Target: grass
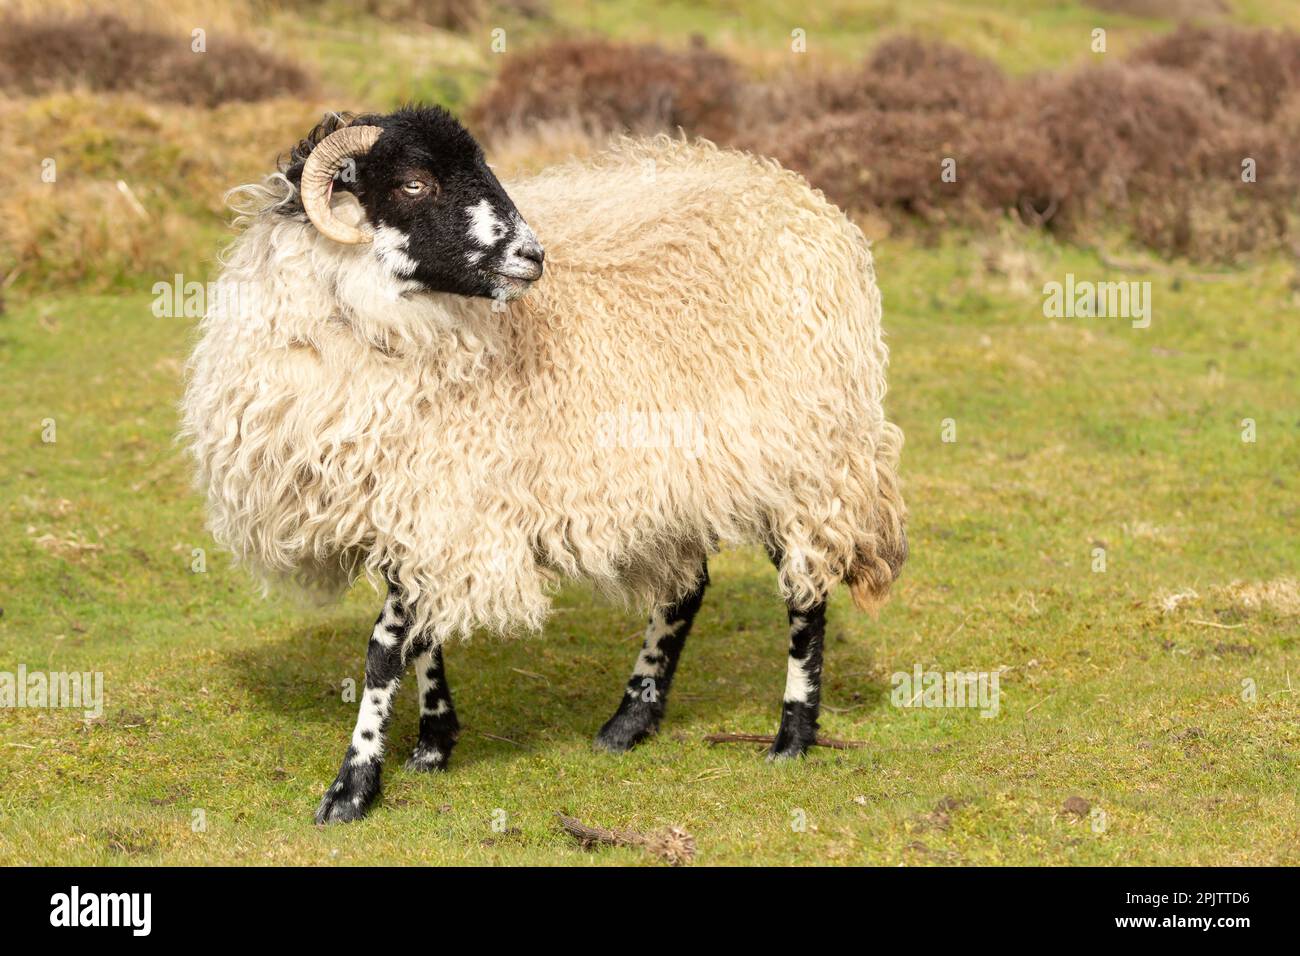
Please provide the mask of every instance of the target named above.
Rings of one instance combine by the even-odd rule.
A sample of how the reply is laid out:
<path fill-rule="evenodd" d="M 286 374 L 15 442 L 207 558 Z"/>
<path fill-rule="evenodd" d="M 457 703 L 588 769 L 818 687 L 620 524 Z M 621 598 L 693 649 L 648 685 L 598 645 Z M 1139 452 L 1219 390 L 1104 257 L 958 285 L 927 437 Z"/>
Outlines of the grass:
<path fill-rule="evenodd" d="M 1156 280 L 1151 329 L 1109 319 L 1045 320 L 1036 291 L 1015 291 L 1020 277 L 987 269 L 997 250 L 957 239 L 934 249 L 882 242 L 877 251 L 894 353 L 890 410 L 904 428 L 914 553 L 894 600 L 875 623 L 835 600 L 828 653 L 826 733 L 867 742 L 862 751 L 819 751 L 798 766 L 768 766 L 751 747 L 709 748 L 701 738 L 713 730 L 772 731 L 783 681 L 783 616 L 765 560 L 748 551 L 724 554 L 685 658 L 663 735 L 623 759 L 593 754 L 588 740 L 615 702 L 639 638 L 633 615 L 567 590 L 545 635 L 513 643 L 484 638 L 449 650 L 449 673 L 466 729 L 448 776 L 413 776 L 391 765 L 384 804 L 361 825 L 318 831 L 309 817 L 340 756 L 354 716 L 339 687 L 361 677 L 362 651 L 377 600 L 363 584 L 339 608 L 314 609 L 260 596 L 214 552 L 204 573 L 191 573 L 192 549 L 210 547 L 171 436 L 189 323 L 152 317 L 149 298 L 70 295 L 20 303 L 3 319 L 4 510 L 2 669 L 103 671 L 107 712 L 88 728 L 70 711 L 0 709 L 0 863 L 632 863 L 649 859 L 635 849 L 582 852 L 556 830 L 556 810 L 613 827 L 685 826 L 698 839 L 700 863 L 1296 863 L 1297 722 L 1291 671 L 1300 625 L 1294 606 L 1249 608 L 1223 587 L 1295 575 L 1299 457 L 1288 270 L 1275 264 L 1213 282 Z M 1000 714 L 891 706 L 891 674 L 919 665 L 941 671 L 1003 669 Z M 1092 255 L 1037 242 L 1018 260 L 1034 281 L 1104 272 Z M 392 753 L 400 758 L 415 740 L 414 690 L 406 689 L 394 725 Z M 1061 809 L 1075 795 L 1106 814 L 1102 833 Z M 1157 598 L 1191 588 L 1200 596 L 1165 614 Z M 1241 442 L 1242 417 L 1256 418 L 1258 441 Z M 942 419 L 956 419 L 957 442 L 941 441 Z M 1091 570 L 1095 546 L 1107 548 L 1106 572 Z M 45 418 L 56 419 L 56 443 L 39 439 Z M 1241 699 L 1246 678 L 1259 690 L 1253 702 Z M 945 797 L 966 802 L 938 813 Z"/>
<path fill-rule="evenodd" d="M 341 687 L 362 677 L 364 646 L 379 601 L 363 584 L 336 607 L 314 608 L 259 594 L 211 545 L 173 433 L 192 320 L 154 318 L 149 287 L 174 271 L 86 251 L 65 273 L 29 273 L 9 289 L 0 335 L 0 670 L 103 672 L 106 712 L 88 726 L 71 710 L 0 708 L 0 864 L 417 863 L 619 864 L 652 862 L 637 848 L 584 852 L 557 830 L 557 810 L 609 827 L 685 826 L 696 838 L 700 864 L 1299 864 L 1297 676 L 1300 443 L 1294 266 L 1277 258 L 1218 277 L 1170 263 L 1120 275 L 1094 253 L 1010 232 L 999 239 L 953 234 L 937 247 L 888 238 L 875 247 L 893 357 L 889 411 L 909 436 L 903 459 L 913 552 L 892 601 L 874 622 L 836 597 L 828 630 L 825 733 L 866 743 L 854 751 L 820 750 L 796 766 L 766 765 L 757 747 L 708 747 L 705 733 L 774 730 L 784 676 L 784 616 L 766 559 L 748 550 L 722 555 L 681 667 L 663 734 L 622 759 L 593 753 L 589 739 L 615 705 L 640 641 L 637 615 L 567 589 L 544 635 L 510 643 L 483 637 L 448 650 L 449 675 L 465 731 L 447 776 L 412 776 L 399 767 L 415 739 L 415 691 L 407 684 L 394 721 L 384 802 L 361 824 L 318 830 L 310 815 L 337 768 L 355 715 Z M 1083 58 L 1091 24 L 1118 24 L 1120 40 L 1167 25 L 1099 13 L 1077 3 L 927 3 L 666 5 L 556 2 L 553 23 L 521 24 L 509 42 L 576 28 L 683 44 L 693 30 L 762 71 L 800 21 L 840 59 L 853 61 L 888 28 L 928 28 L 1021 70 Z M 188 118 L 174 110 L 72 96 L 9 106 L 44 156 L 57 132 L 79 158 L 57 188 L 97 188 L 123 176 L 176 236 L 177 270 L 201 279 L 200 253 L 221 240 L 212 210 L 220 187 L 245 178 L 264 137 L 267 161 L 305 128 L 306 115 L 278 129 L 279 103 Z M 363 20 L 334 29 L 273 9 L 266 25 L 348 105 L 381 107 L 411 95 L 467 102 L 492 70 L 485 42 Z M 1046 319 L 1040 289 L 1072 272 L 1080 279 L 1150 279 L 1154 319 L 1144 331 L 1121 319 Z M 925 670 L 1001 672 L 999 713 L 892 706 L 891 674 Z M 1300 26 L 1293 6 L 1262 0 L 1242 5 L 1244 20 Z M 161 184 L 187 175 L 198 197 L 173 209 Z M 225 130 L 238 159 L 202 156 L 213 130 Z M 144 138 L 111 127 L 122 115 L 158 138 L 137 156 Z M 1083 819 L 1063 809 L 1067 798 L 1084 797 L 1095 811 Z M 182 26 L 193 19 L 182 3 L 156 6 Z M 108 102 L 110 133 L 96 132 L 93 108 Z M 1255 420 L 1257 441 L 1242 442 L 1244 418 Z M 205 549 L 206 571 L 193 573 L 194 549 Z"/>

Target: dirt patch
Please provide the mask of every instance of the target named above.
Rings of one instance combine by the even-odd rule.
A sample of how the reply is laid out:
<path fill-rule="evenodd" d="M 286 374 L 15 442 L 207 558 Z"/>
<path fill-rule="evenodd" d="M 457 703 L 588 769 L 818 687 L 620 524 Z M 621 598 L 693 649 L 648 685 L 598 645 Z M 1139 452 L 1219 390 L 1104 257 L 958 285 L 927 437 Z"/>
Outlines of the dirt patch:
<path fill-rule="evenodd" d="M 163 847 L 156 836 L 143 827 L 131 825 L 118 825 L 101 829 L 97 835 L 99 840 L 105 847 L 113 852 L 127 856 L 135 856 L 146 855 L 158 852 Z"/>
<path fill-rule="evenodd" d="M 1062 806 L 1063 812 L 1077 818 L 1082 818 L 1088 816 L 1091 810 L 1091 803 L 1086 799 L 1080 796 L 1075 795 L 1070 797 L 1065 800 Z"/>

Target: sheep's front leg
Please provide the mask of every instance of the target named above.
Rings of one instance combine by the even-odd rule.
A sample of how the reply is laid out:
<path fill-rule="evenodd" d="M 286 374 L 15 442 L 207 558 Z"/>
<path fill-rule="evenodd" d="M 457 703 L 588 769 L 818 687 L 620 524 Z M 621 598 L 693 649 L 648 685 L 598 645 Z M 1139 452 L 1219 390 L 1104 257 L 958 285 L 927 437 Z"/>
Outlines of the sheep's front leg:
<path fill-rule="evenodd" d="M 364 690 L 352 739 L 336 779 L 326 792 L 314 816 L 318 824 L 349 821 L 362 818 L 380 792 L 384 739 L 404 665 L 404 655 L 409 629 L 407 614 L 392 590 L 374 627 L 368 647 Z"/>
<path fill-rule="evenodd" d="M 806 611 L 788 610 L 789 644 L 787 674 L 780 727 L 768 755 L 769 759 L 785 759 L 801 757 L 816 741 L 820 703 L 826 604 L 819 603 Z"/>
<path fill-rule="evenodd" d="M 709 580 L 706 565 L 694 590 L 678 602 L 652 614 L 647 627 L 642 647 L 617 711 L 602 727 L 594 741 L 598 748 L 617 753 L 624 752 L 657 730 L 666 708 L 666 700 L 682 649 L 703 599 L 703 594 Z"/>
<path fill-rule="evenodd" d="M 415 662 L 419 688 L 420 709 L 419 736 L 417 746 L 405 765 L 407 770 L 420 771 L 438 771 L 446 769 L 452 749 L 459 735 L 459 727 L 444 669 L 442 647 L 425 648 Z"/>

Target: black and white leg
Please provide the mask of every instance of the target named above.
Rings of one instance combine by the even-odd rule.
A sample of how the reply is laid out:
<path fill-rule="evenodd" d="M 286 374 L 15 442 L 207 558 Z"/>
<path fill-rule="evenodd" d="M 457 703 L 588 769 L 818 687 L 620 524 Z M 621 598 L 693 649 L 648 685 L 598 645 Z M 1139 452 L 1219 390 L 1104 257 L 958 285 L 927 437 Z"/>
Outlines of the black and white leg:
<path fill-rule="evenodd" d="M 374 627 L 368 647 L 364 690 L 352 739 L 336 779 L 326 792 L 316 812 L 316 823 L 343 822 L 361 818 L 380 792 L 384 739 L 404 665 L 404 656 L 409 630 L 409 619 L 396 594 L 391 590 Z"/>
<path fill-rule="evenodd" d="M 786 759 L 802 756 L 816 740 L 820 704 L 826 605 L 822 601 L 806 611 L 789 610 L 789 645 L 787 674 L 780 727 L 768 755 L 770 759 Z"/>
<path fill-rule="evenodd" d="M 454 709 L 444 667 L 442 648 L 438 646 L 424 649 L 415 661 L 418 683 L 420 706 L 419 737 L 414 752 L 405 765 L 407 770 L 420 771 L 436 771 L 445 770 L 453 747 L 459 735 L 459 724 Z"/>
<path fill-rule="evenodd" d="M 657 730 L 666 708 L 666 701 L 681 652 L 701 604 L 708 581 L 707 565 L 705 566 L 693 591 L 674 604 L 654 611 L 649 620 L 642 647 L 617 712 L 603 725 L 594 741 L 598 748 L 615 753 L 624 752 Z"/>

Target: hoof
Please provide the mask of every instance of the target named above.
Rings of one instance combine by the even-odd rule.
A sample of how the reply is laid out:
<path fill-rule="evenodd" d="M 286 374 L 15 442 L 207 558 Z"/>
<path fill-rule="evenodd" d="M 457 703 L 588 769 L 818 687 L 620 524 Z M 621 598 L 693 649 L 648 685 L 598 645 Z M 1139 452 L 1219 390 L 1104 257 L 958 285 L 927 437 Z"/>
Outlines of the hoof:
<path fill-rule="evenodd" d="M 780 726 L 767 755 L 768 760 L 781 761 L 794 759 L 805 756 L 807 752 L 816 742 L 817 728 L 816 712 L 806 705 L 798 702 L 785 702 Z"/>
<path fill-rule="evenodd" d="M 417 746 L 403 767 L 406 771 L 425 773 L 446 771 L 449 760 L 451 747 L 427 746 L 422 744 Z"/>
<path fill-rule="evenodd" d="M 657 732 L 658 721 L 645 715 L 620 711 L 603 726 L 595 737 L 594 743 L 595 749 L 616 754 L 625 753 L 650 736 Z"/>
<path fill-rule="evenodd" d="M 809 744 L 796 741 L 783 742 L 779 736 L 769 749 L 766 756 L 767 760 L 773 762 L 783 762 L 796 760 L 805 756 L 809 748 Z"/>
<path fill-rule="evenodd" d="M 369 764 L 361 767 L 346 766 L 326 792 L 315 814 L 316 825 L 356 821 L 365 816 L 379 794 L 380 788 L 380 777 L 378 765 Z"/>

